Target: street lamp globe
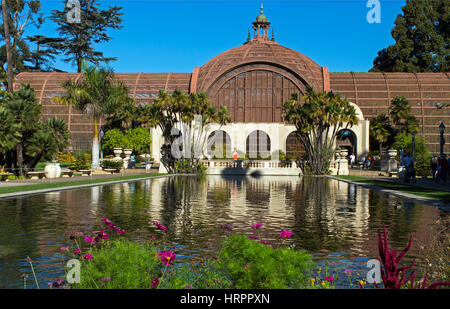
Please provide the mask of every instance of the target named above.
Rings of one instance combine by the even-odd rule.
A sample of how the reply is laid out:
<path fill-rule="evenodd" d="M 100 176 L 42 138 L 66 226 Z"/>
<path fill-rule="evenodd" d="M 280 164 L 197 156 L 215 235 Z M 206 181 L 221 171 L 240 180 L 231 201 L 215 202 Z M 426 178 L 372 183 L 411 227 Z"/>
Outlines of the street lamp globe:
<path fill-rule="evenodd" d="M 439 129 L 440 133 L 444 133 L 445 131 L 445 126 L 443 122 L 442 121 L 439 127 Z"/>

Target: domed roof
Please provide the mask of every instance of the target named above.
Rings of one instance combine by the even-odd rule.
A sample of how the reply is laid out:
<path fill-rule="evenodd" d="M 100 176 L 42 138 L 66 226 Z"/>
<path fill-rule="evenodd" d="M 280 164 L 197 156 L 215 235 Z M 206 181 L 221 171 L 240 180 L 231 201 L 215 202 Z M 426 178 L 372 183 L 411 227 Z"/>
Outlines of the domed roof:
<path fill-rule="evenodd" d="M 243 45 L 224 52 L 213 58 L 200 68 L 198 73 L 197 88 L 197 92 L 207 92 L 209 87 L 220 77 L 229 72 L 235 69 L 246 65 L 259 63 L 280 68 L 291 73 L 305 83 L 311 85 L 317 90 L 323 90 L 323 78 L 322 67 L 308 57 L 296 51 L 280 45 L 269 40 L 265 40 L 256 38 Z"/>
<path fill-rule="evenodd" d="M 261 22 L 268 22 L 268 20 L 266 16 L 262 13 L 261 13 L 256 17 L 256 21 Z"/>

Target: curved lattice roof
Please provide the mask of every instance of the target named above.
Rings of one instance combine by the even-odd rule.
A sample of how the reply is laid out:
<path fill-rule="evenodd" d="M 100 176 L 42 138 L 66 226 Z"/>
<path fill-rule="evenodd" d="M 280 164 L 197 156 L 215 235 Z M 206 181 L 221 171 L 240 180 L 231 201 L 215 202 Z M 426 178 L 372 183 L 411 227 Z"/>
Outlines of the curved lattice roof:
<path fill-rule="evenodd" d="M 199 69 L 196 83 L 198 92 L 208 92 L 208 88 L 222 75 L 238 67 L 254 63 L 267 63 L 275 66 L 279 66 L 291 72 L 307 84 L 311 85 L 316 89 L 323 90 L 323 81 L 322 68 L 316 63 L 308 57 L 296 51 L 280 45 L 272 41 L 255 39 L 243 45 L 224 52 L 213 58 Z"/>

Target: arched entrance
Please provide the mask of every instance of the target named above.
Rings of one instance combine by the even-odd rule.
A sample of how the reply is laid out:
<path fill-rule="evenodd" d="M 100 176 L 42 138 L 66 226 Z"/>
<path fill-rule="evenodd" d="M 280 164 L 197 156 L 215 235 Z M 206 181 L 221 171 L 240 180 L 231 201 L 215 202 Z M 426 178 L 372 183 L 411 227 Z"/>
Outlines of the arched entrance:
<path fill-rule="evenodd" d="M 208 136 L 207 145 L 207 151 L 208 155 L 211 155 L 212 159 L 220 159 L 231 158 L 232 156 L 231 143 L 231 139 L 229 135 L 225 131 L 221 130 L 215 130 Z"/>
<path fill-rule="evenodd" d="M 250 159 L 260 159 L 269 158 L 271 149 L 270 142 L 270 138 L 266 132 L 259 130 L 257 130 L 250 133 L 247 138 L 246 143 L 246 156 Z"/>
<path fill-rule="evenodd" d="M 348 151 L 348 155 L 353 154 L 357 157 L 358 157 L 357 150 L 357 139 L 356 135 L 353 131 L 346 129 L 342 130 L 341 130 L 337 133 L 336 140 L 336 148 L 339 147 L 342 149 L 346 149 Z"/>
<path fill-rule="evenodd" d="M 296 131 L 294 131 L 290 133 L 286 139 L 286 158 L 290 160 L 296 160 L 301 158 L 305 156 L 306 153 L 303 146 L 300 141 L 296 133 Z"/>

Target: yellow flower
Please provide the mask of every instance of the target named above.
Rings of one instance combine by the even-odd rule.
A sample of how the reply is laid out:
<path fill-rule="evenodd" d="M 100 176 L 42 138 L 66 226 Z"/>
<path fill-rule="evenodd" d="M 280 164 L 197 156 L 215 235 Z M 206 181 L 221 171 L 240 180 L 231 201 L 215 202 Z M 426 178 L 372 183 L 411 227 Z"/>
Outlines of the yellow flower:
<path fill-rule="evenodd" d="M 311 284 L 314 285 L 315 281 L 315 279 L 313 278 L 311 278 Z"/>
<path fill-rule="evenodd" d="M 357 282 L 363 286 L 366 284 L 366 281 L 361 280 Z"/>

